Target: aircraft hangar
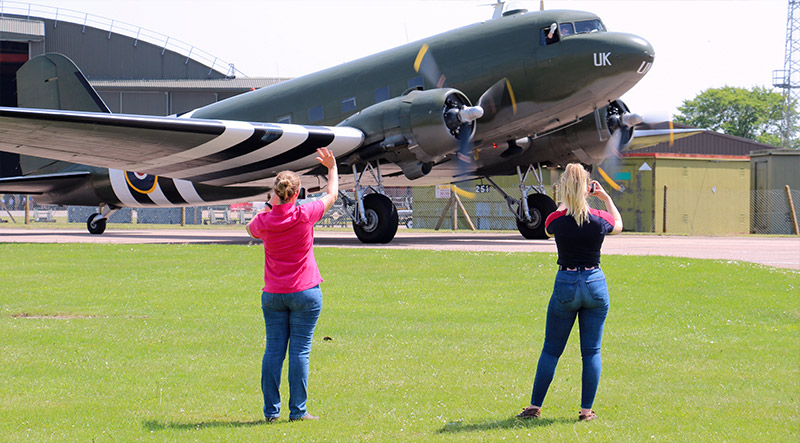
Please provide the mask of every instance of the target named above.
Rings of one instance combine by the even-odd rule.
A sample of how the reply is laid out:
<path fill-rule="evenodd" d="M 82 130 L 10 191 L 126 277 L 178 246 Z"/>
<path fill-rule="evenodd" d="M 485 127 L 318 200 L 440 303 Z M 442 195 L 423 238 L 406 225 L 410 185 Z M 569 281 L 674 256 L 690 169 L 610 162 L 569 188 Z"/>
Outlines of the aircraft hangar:
<path fill-rule="evenodd" d="M 15 74 L 18 69 L 31 58 L 44 53 L 55 52 L 63 54 L 75 62 L 112 112 L 154 115 L 178 114 L 219 100 L 276 83 L 282 79 L 244 77 L 233 65 L 198 48 L 166 35 L 122 22 L 81 12 L 18 2 L 4 2 L 0 16 L 0 106 L 17 106 Z"/>

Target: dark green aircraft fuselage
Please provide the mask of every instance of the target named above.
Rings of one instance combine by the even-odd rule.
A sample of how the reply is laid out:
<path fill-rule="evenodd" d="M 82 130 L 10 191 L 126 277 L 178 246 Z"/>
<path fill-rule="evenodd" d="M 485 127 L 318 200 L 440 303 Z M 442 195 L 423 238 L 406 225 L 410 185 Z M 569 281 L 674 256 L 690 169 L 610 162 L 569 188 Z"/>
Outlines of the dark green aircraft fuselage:
<path fill-rule="evenodd" d="M 336 125 L 356 113 L 387 99 L 399 96 L 418 85 L 428 90 L 438 86 L 415 70 L 414 63 L 423 45 L 427 45 L 446 81 L 444 86 L 461 90 L 475 105 L 483 93 L 499 81 L 508 80 L 515 103 L 478 120 L 474 143 L 479 147 L 540 134 L 573 122 L 616 99 L 634 85 L 650 67 L 654 53 L 649 43 L 638 36 L 601 30 L 560 36 L 560 32 L 570 26 L 575 30 L 579 23 L 600 23 L 599 17 L 589 12 L 553 10 L 512 15 L 468 26 L 334 67 L 212 104 L 194 111 L 191 117 L 198 118 L 323 125 Z M 559 41 L 547 44 L 543 35 L 553 23 L 559 24 Z"/>

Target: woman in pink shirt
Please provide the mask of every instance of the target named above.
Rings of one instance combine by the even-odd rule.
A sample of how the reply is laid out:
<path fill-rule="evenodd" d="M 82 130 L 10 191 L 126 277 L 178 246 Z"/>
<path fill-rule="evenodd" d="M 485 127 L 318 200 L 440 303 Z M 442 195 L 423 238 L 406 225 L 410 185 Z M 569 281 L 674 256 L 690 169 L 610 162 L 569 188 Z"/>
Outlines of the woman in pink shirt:
<path fill-rule="evenodd" d="M 325 148 L 317 149 L 318 155 L 317 160 L 328 169 L 327 193 L 322 199 L 295 207 L 300 188 L 300 178 L 291 171 L 280 172 L 276 178 L 272 197 L 263 210 L 257 214 L 247 226 L 248 233 L 254 238 L 263 240 L 265 255 L 264 277 L 265 283 L 262 294 L 262 306 L 266 328 L 266 347 L 262 362 L 262 373 L 261 382 L 264 399 L 264 416 L 269 423 L 279 418 L 281 403 L 279 389 L 283 362 L 288 349 L 289 358 L 288 379 L 290 390 L 290 421 L 319 419 L 306 411 L 309 358 L 313 334 L 322 306 L 322 293 L 319 285 L 323 280 L 318 269 L 313 252 L 313 226 L 333 206 L 338 194 L 338 175 L 336 161 L 332 152 Z"/>

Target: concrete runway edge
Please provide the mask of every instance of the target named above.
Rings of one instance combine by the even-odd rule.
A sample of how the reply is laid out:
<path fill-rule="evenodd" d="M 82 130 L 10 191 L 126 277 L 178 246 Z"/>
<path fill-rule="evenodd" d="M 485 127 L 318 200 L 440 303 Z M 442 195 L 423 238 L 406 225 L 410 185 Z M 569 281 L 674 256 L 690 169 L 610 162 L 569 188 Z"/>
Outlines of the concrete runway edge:
<path fill-rule="evenodd" d="M 606 237 L 602 251 L 604 255 L 650 255 L 740 261 L 787 269 L 800 270 L 800 237 L 773 237 L 751 236 L 726 237 L 674 236 L 625 234 Z M 370 248 L 526 252 L 557 252 L 554 240 L 525 240 L 517 233 L 507 233 L 460 231 L 418 232 L 401 229 L 391 243 L 384 245 L 367 245 L 360 243 L 351 231 L 335 231 L 319 230 L 315 232 L 315 246 L 320 247 L 366 247 Z M 116 230 L 111 227 L 103 235 L 91 235 L 81 229 L 40 229 L 0 228 L 0 243 L 100 243 L 143 244 L 148 243 L 171 244 L 200 243 L 209 244 L 247 244 L 254 240 L 249 238 L 243 228 L 233 230 L 163 229 L 132 229 Z"/>

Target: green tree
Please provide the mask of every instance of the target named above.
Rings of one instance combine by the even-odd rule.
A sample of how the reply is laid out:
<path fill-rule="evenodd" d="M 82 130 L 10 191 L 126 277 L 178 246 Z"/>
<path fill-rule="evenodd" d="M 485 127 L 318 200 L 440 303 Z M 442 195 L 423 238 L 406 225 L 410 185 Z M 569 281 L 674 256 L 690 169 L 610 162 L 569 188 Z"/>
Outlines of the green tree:
<path fill-rule="evenodd" d="M 763 87 L 756 86 L 751 89 L 725 86 L 721 88 L 708 88 L 691 100 L 685 100 L 674 120 L 678 122 L 727 134 L 751 139 L 763 143 L 779 146 L 783 146 L 784 114 L 785 105 L 783 95 Z M 800 147 L 800 139 L 793 129 L 789 135 L 789 147 L 796 148 Z M 790 128 L 796 129 L 798 120 L 797 106 L 791 105 L 792 111 Z"/>

